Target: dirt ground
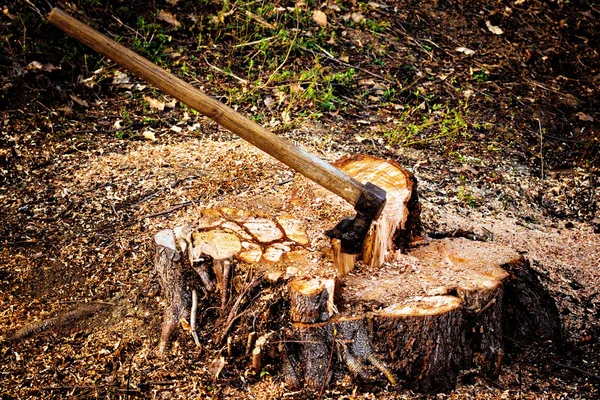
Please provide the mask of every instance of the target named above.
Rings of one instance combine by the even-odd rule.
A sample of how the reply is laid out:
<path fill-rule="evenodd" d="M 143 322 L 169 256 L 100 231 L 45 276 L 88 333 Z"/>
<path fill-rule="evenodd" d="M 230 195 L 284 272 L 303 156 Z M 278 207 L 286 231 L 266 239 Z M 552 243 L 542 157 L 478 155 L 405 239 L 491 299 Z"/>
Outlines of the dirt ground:
<path fill-rule="evenodd" d="M 413 393 L 405 389 L 341 382 L 323 393 L 323 398 L 558 399 L 592 399 L 600 397 L 600 214 L 597 188 L 600 174 L 600 54 L 600 7 L 593 1 L 518 1 L 260 2 L 178 1 L 71 2 L 16 1 L 5 4 L 0 19 L 0 315 L 0 396 L 4 398 L 312 398 L 314 393 L 288 391 L 274 369 L 258 376 L 247 371 L 247 360 L 228 359 L 218 379 L 210 365 L 223 351 L 208 340 L 199 350 L 189 335 L 177 333 L 166 357 L 156 356 L 163 308 L 153 275 L 153 236 L 158 230 L 194 218 L 201 210 L 216 204 L 247 205 L 254 198 L 282 192 L 294 197 L 294 172 L 247 145 L 212 122 L 153 89 L 65 35 L 40 18 L 49 11 L 48 3 L 66 8 L 70 13 L 146 56 L 267 127 L 326 160 L 333 161 L 347 154 L 366 153 L 397 161 L 417 176 L 424 232 L 433 237 L 469 230 L 521 251 L 558 304 L 564 329 L 564 350 L 556 351 L 545 343 L 515 344 L 497 381 L 486 378 L 476 369 L 462 371 L 455 391 L 431 395 Z M 71 320 L 70 310 L 79 310 L 86 316 Z M 17 331 L 25 336 L 19 340 L 9 340 Z"/>

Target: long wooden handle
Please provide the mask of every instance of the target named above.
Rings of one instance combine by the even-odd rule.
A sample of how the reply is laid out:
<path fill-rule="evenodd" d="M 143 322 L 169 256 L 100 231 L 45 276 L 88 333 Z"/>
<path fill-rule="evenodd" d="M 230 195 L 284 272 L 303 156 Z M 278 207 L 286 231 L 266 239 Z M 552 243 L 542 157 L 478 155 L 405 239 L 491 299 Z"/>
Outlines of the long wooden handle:
<path fill-rule="evenodd" d="M 364 188 L 363 184 L 315 156 L 281 138 L 227 106 L 173 75 L 136 53 L 67 14 L 55 7 L 48 16 L 48 20 L 65 32 L 96 51 L 112 60 L 149 83 L 213 120 L 290 167 L 356 206 L 356 204 Z"/>

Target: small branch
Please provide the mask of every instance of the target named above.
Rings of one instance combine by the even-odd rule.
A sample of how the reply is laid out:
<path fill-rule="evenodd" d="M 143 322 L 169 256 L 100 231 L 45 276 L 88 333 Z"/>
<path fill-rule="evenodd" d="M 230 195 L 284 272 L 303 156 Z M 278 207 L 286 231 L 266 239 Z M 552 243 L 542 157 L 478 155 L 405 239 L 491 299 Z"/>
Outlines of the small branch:
<path fill-rule="evenodd" d="M 332 340 L 330 356 L 329 358 L 327 367 L 325 371 L 325 375 L 323 378 L 323 383 L 319 393 L 318 398 L 319 400 L 322 398 L 325 388 L 327 381 L 327 377 L 330 371 L 331 366 L 336 343 L 335 337 L 336 335 L 336 331 L 335 329 L 333 333 L 334 335 L 333 340 Z"/>
<path fill-rule="evenodd" d="M 247 10 L 246 11 L 246 16 L 247 16 L 254 20 L 261 25 L 267 28 L 272 30 L 276 30 L 277 28 L 273 25 L 266 21 L 264 19 L 257 15 Z"/>
<path fill-rule="evenodd" d="M 19 340 L 43 331 L 53 328 L 62 328 L 88 317 L 108 306 L 105 304 L 91 303 L 93 304 L 86 304 L 74 310 L 62 313 L 61 313 L 56 317 L 29 324 L 21 328 L 17 329 L 9 339 L 10 340 Z"/>
<path fill-rule="evenodd" d="M 234 45 L 231 47 L 235 48 L 247 46 L 249 46 L 262 43 L 268 41 L 272 40 L 278 37 L 279 36 L 272 36 L 267 38 L 266 38 L 250 42 Z"/>
<path fill-rule="evenodd" d="M 248 82 L 246 79 L 238 77 L 238 76 L 232 73 L 221 69 L 209 63 L 205 57 L 205 61 L 208 66 L 217 71 L 233 78 L 244 84 L 248 84 Z"/>
<path fill-rule="evenodd" d="M 553 360 L 551 360 L 552 363 L 559 367 L 572 370 L 580 373 L 597 380 L 600 381 L 600 376 L 589 372 L 580 368 L 573 366 L 572 366 L 565 364 L 559 363 Z"/>
<path fill-rule="evenodd" d="M 226 325 L 221 334 L 218 343 L 223 343 L 226 337 L 234 322 L 248 312 L 248 310 L 243 311 L 242 313 L 238 313 L 242 299 L 255 287 L 262 281 L 259 277 L 245 286 L 239 295 L 231 309 L 226 321 Z"/>
<path fill-rule="evenodd" d="M 544 167 L 543 148 L 543 134 L 541 122 L 539 118 L 537 120 L 539 125 L 540 145 L 540 149 L 541 169 L 541 179 L 543 182 L 544 178 Z"/>
<path fill-rule="evenodd" d="M 197 308 L 198 301 L 197 297 L 197 293 L 195 289 L 192 292 L 192 302 L 190 320 L 191 332 L 195 342 L 196 346 L 199 347 L 201 346 L 196 330 Z"/>

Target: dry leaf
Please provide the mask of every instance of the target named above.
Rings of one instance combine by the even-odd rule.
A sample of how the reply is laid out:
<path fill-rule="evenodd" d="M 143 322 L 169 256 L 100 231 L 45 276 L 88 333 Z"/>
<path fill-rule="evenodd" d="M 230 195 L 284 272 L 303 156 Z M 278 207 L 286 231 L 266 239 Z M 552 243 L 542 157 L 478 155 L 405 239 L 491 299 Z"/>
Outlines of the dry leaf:
<path fill-rule="evenodd" d="M 5 5 L 3 8 L 3 12 L 9 19 L 14 20 L 16 18 L 15 15 L 11 14 L 9 11 L 7 6 Z"/>
<path fill-rule="evenodd" d="M 328 20 L 327 22 L 327 17 L 325 13 L 319 10 L 315 10 L 312 17 L 313 21 L 315 21 L 319 26 L 323 27 L 327 26 Z"/>
<path fill-rule="evenodd" d="M 460 46 L 462 47 L 456 47 L 455 51 L 460 52 L 461 52 L 467 55 L 471 55 L 475 54 L 475 51 L 465 47 Z"/>
<path fill-rule="evenodd" d="M 75 95 L 74 94 L 70 94 L 69 97 L 75 102 L 81 106 L 86 108 L 90 106 L 89 105 L 86 100 L 81 99 Z"/>
<path fill-rule="evenodd" d="M 352 13 L 351 15 L 351 19 L 356 23 L 361 23 L 359 22 L 365 21 L 365 18 L 363 14 L 361 13 Z"/>
<path fill-rule="evenodd" d="M 165 103 L 158 100 L 150 97 L 148 96 L 144 96 L 144 100 L 148 102 L 151 108 L 157 109 L 161 111 L 163 111 L 165 107 Z"/>
<path fill-rule="evenodd" d="M 166 2 L 172 5 L 176 5 L 179 1 L 180 0 L 166 0 Z"/>
<path fill-rule="evenodd" d="M 60 70 L 61 68 L 48 63 L 46 64 L 42 64 L 36 61 L 33 61 L 27 65 L 26 69 L 29 70 L 41 70 L 45 72 L 52 72 L 56 70 Z"/>
<path fill-rule="evenodd" d="M 164 21 L 168 23 L 177 28 L 181 26 L 181 24 L 173 14 L 169 12 L 161 10 L 157 15 L 157 19 Z"/>
<path fill-rule="evenodd" d="M 172 99 L 170 102 L 166 102 L 165 105 L 165 107 L 173 109 L 177 105 L 177 101 L 176 99 Z"/>
<path fill-rule="evenodd" d="M 224 357 L 220 356 L 213 361 L 209 367 L 209 372 L 215 376 L 217 379 L 221 372 L 224 367 L 225 363 Z"/>
<path fill-rule="evenodd" d="M 182 130 L 182 128 L 176 125 L 174 125 L 169 129 L 177 133 L 180 133 Z"/>
<path fill-rule="evenodd" d="M 116 120 L 114 124 L 113 123 L 113 128 L 116 129 L 121 129 L 122 127 L 122 120 L 118 119 L 120 120 Z"/>
<path fill-rule="evenodd" d="M 577 115 L 579 119 L 579 120 L 589 122 L 593 122 L 594 120 L 595 119 L 591 116 L 582 112 L 579 112 Z"/>
<path fill-rule="evenodd" d="M 490 21 L 486 21 L 486 26 L 490 32 L 491 32 L 496 35 L 501 35 L 504 33 L 502 29 L 500 27 L 493 25 L 492 25 Z"/>
<path fill-rule="evenodd" d="M 263 101 L 265 105 L 265 106 L 269 107 L 271 105 L 275 103 L 275 101 L 272 96 L 267 96 Z"/>
<path fill-rule="evenodd" d="M 154 132 L 150 131 L 151 130 L 147 130 L 142 133 L 142 134 L 144 138 L 148 140 L 155 141 L 157 140 Z"/>
<path fill-rule="evenodd" d="M 120 71 L 116 71 L 113 76 L 112 84 L 126 84 L 130 82 L 130 78 L 127 74 Z"/>
<path fill-rule="evenodd" d="M 180 323 L 182 327 L 182 328 L 185 332 L 190 333 L 191 331 L 191 325 L 183 318 L 180 319 Z"/>

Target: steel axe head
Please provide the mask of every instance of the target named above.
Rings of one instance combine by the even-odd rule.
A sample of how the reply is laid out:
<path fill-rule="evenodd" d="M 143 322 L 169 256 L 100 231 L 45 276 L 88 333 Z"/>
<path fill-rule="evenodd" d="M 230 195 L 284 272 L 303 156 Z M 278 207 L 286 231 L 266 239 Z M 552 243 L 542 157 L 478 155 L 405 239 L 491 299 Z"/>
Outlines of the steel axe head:
<path fill-rule="evenodd" d="M 386 191 L 377 186 L 367 182 L 355 205 L 355 209 L 357 213 L 354 218 L 345 218 L 341 221 L 333 228 L 325 232 L 325 235 L 331 238 L 335 238 L 341 241 L 342 250 L 346 253 L 351 254 L 357 254 L 361 252 L 363 244 L 372 222 L 379 217 L 386 203 Z"/>

